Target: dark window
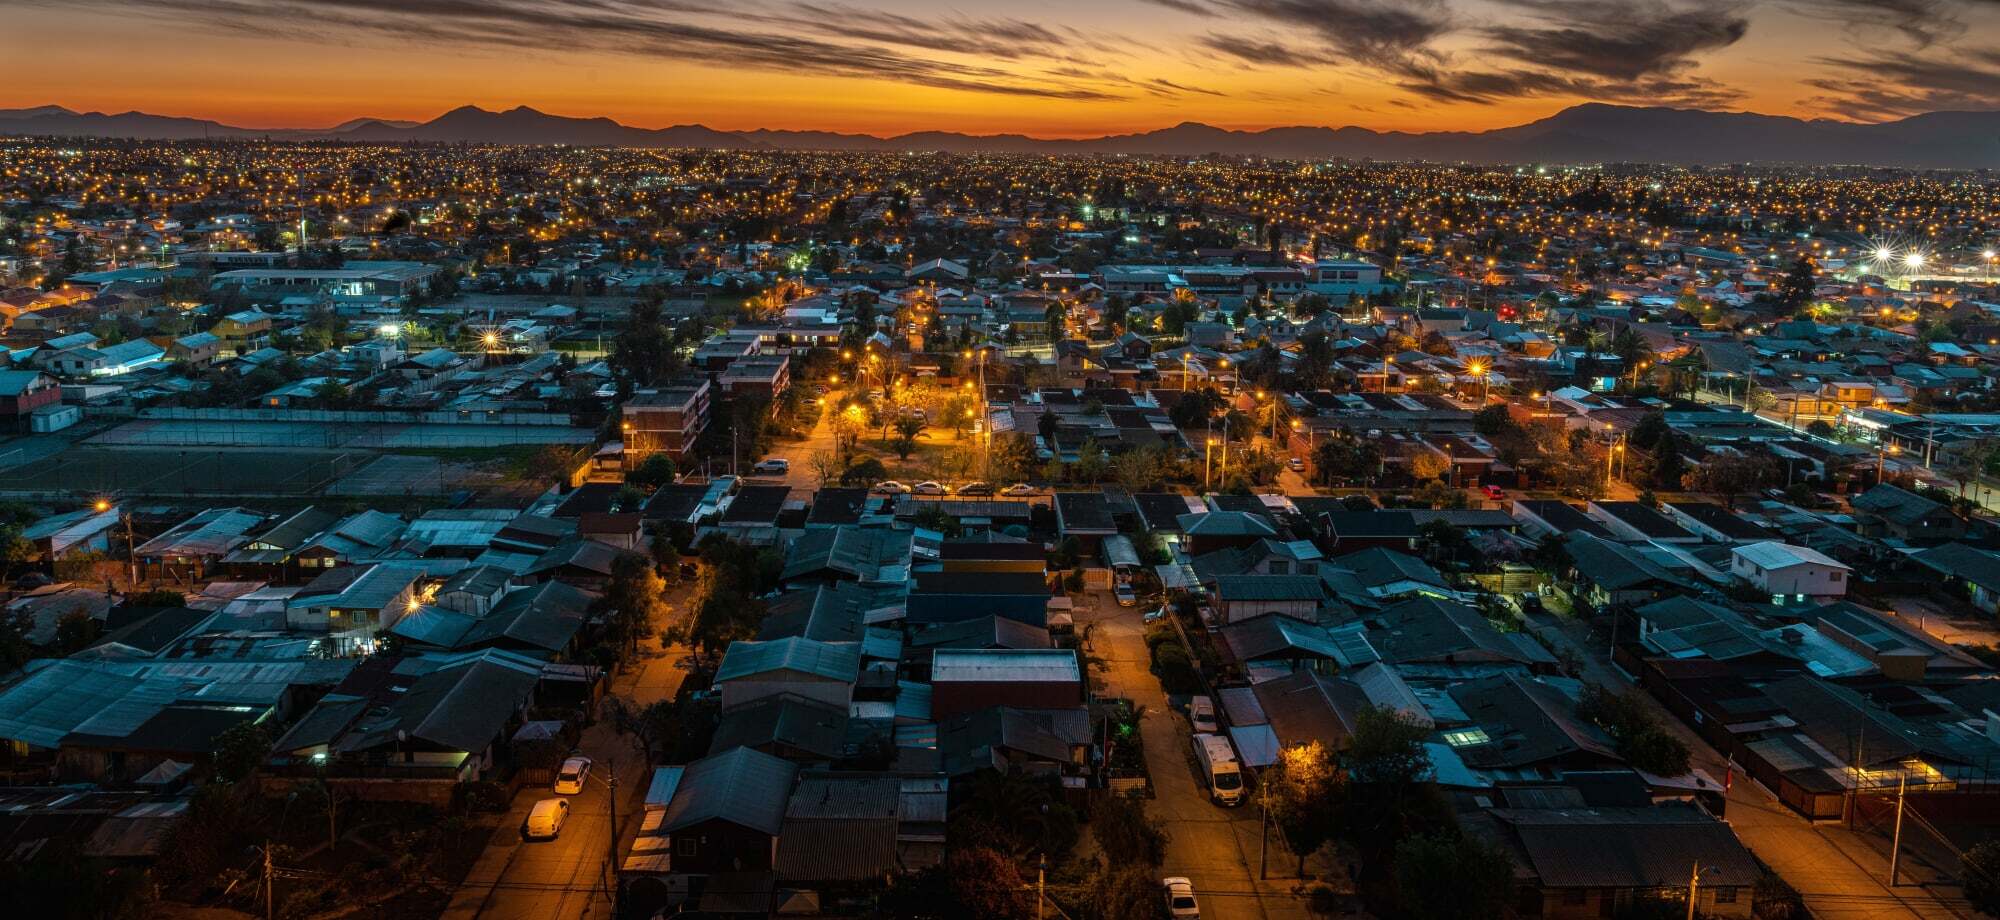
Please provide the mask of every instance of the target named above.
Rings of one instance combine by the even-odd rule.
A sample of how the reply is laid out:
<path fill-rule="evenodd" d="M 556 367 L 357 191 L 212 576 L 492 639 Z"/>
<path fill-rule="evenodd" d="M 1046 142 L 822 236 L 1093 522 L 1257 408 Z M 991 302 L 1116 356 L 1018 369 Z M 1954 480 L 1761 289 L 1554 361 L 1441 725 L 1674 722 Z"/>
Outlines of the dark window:
<path fill-rule="evenodd" d="M 1713 889 L 1715 903 L 1722 904 L 1731 904 L 1736 903 L 1738 895 L 1738 889 L 1734 886 L 1717 886 Z"/>

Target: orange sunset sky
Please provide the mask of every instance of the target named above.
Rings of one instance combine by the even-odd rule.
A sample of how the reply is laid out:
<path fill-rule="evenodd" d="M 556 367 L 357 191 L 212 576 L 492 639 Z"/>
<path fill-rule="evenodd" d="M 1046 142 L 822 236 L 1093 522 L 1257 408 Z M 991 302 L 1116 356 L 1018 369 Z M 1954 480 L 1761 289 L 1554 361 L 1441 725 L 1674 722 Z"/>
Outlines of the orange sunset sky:
<path fill-rule="evenodd" d="M 1939 109 L 2000 108 L 2000 4 L 1968 0 L 1076 0 L 949 5 L 905 0 L 704 2 L 655 0 L 0 0 L 0 49 L 8 63 L 0 107 L 58 104 L 77 109 L 195 116 L 251 127 L 323 127 L 357 117 L 422 120 L 463 104 L 609 117 L 644 128 L 695 122 L 727 130 L 778 127 L 890 134 L 929 129 L 1074 137 L 1150 129 L 1192 120 L 1233 128 L 1353 124 L 1390 131 L 1480 130 L 1525 122 L 1582 101 L 1673 105 L 1874 121 Z"/>

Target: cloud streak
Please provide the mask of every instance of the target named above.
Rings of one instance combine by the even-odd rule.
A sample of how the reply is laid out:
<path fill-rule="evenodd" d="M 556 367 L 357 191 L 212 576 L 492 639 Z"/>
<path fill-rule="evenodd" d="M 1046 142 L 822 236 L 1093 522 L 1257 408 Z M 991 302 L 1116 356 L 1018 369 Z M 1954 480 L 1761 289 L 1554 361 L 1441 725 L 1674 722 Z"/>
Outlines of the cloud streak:
<path fill-rule="evenodd" d="M 964 63 L 896 50 L 886 45 L 922 48 L 922 34 L 950 30 L 964 37 L 984 30 L 990 42 L 1043 47 L 1074 42 L 1057 31 L 1016 19 L 964 20 L 943 26 L 912 19 L 840 24 L 831 20 L 812 23 L 818 35 L 800 34 L 801 12 L 831 9 L 804 4 L 769 21 L 792 28 L 749 29 L 703 21 L 719 12 L 711 6 L 674 0 L 281 0 L 67 0 L 59 4 L 29 0 L 0 0 L 0 6 L 49 6 L 151 15 L 199 24 L 213 31 L 270 37 L 274 22 L 296 29 L 330 30 L 436 44 L 547 51 L 589 50 L 645 57 L 667 57 L 726 67 L 896 82 L 916 86 L 985 94 L 1090 102 L 1126 98 L 1123 94 L 1026 77 L 1002 67 Z"/>

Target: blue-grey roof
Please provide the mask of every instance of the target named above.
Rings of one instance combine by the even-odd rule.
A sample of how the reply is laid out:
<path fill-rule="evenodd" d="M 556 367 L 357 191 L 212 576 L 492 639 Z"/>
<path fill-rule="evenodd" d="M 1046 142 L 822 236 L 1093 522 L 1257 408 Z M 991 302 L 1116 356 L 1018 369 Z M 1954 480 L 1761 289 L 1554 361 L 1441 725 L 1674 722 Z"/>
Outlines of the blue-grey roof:
<path fill-rule="evenodd" d="M 789 761 L 746 747 L 740 747 L 688 764 L 662 817 L 661 831 L 669 833 L 713 820 L 722 820 L 775 837 L 780 832 L 798 768 Z"/>
<path fill-rule="evenodd" d="M 788 637 L 769 641 L 736 641 L 731 643 L 714 678 L 716 683 L 780 671 L 816 676 L 830 680 L 851 682 L 857 679 L 860 665 L 860 649 L 856 643 L 831 643 L 796 637 Z"/>

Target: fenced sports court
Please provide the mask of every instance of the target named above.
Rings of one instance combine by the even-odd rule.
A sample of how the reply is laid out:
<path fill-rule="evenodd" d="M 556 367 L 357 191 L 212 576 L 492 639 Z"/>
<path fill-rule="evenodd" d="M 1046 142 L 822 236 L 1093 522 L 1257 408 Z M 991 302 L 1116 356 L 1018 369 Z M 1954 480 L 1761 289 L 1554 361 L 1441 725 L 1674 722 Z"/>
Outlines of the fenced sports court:
<path fill-rule="evenodd" d="M 364 466 L 377 455 L 365 452 L 332 452 L 301 450 L 261 450 L 181 448 L 108 448 L 79 445 L 56 454 L 0 471 L 0 492 L 34 495 L 94 495 L 105 494 L 163 496 L 186 495 L 317 495 L 334 481 Z"/>

